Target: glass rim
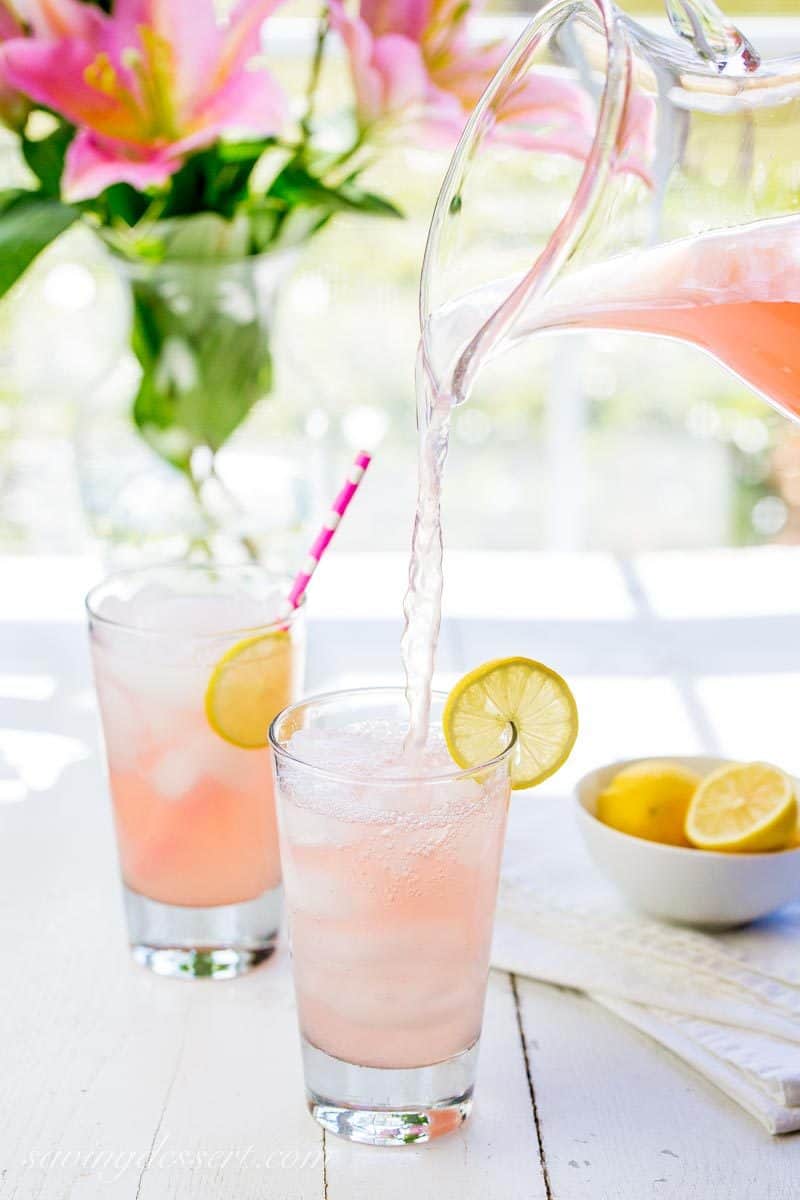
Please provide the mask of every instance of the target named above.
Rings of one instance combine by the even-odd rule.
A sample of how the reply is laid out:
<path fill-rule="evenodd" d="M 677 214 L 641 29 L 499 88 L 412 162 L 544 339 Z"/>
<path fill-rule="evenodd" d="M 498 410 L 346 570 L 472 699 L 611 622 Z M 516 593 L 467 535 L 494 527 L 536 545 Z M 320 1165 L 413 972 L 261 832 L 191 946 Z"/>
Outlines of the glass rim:
<path fill-rule="evenodd" d="M 305 768 L 326 779 L 349 784 L 361 784 L 365 782 L 364 774 L 348 773 L 321 767 L 292 753 L 277 739 L 277 725 L 295 712 L 312 704 L 361 696 L 372 697 L 405 695 L 405 688 L 400 685 L 378 685 L 334 690 L 308 696 L 287 706 L 278 713 L 269 725 L 268 742 L 274 754 Z M 373 782 L 379 787 L 406 786 L 410 784 L 431 784 L 449 782 L 470 778 L 507 760 L 517 744 L 518 736 L 515 726 L 511 723 L 511 737 L 506 747 L 498 754 L 473 766 L 462 768 L 454 766 L 452 770 L 427 774 L 410 774 L 394 777 L 376 777 Z M 446 701 L 448 693 L 434 689 L 430 694 L 433 699 Z"/>
<path fill-rule="evenodd" d="M 252 254 L 238 254 L 213 258 L 205 258 L 193 256 L 157 259 L 150 259 L 130 254 L 112 243 L 104 241 L 114 263 L 121 267 L 124 273 L 135 280 L 147 281 L 161 274 L 169 274 L 215 272 L 219 274 L 238 272 L 242 269 L 268 262 L 288 266 L 298 255 L 301 248 L 300 244 L 290 244 L 277 247 L 270 247 Z"/>
<path fill-rule="evenodd" d="M 287 596 L 293 582 L 290 576 L 256 563 L 193 563 L 177 561 L 167 561 L 113 571 L 93 586 L 86 595 L 84 604 L 89 620 L 109 629 L 114 629 L 145 637 L 163 637 L 165 630 L 157 628 L 143 628 L 128 622 L 104 616 L 98 611 L 96 597 L 99 592 L 114 582 L 161 571 L 175 571 L 181 573 L 208 571 L 233 574 L 238 571 L 252 570 L 261 573 L 276 584 L 281 585 Z M 287 615 L 251 625 L 232 625 L 210 632 L 192 633 L 185 635 L 199 641 L 208 641 L 230 636 L 245 637 L 280 629 L 291 628 L 305 608 L 306 597 L 303 593 L 298 603 Z"/>

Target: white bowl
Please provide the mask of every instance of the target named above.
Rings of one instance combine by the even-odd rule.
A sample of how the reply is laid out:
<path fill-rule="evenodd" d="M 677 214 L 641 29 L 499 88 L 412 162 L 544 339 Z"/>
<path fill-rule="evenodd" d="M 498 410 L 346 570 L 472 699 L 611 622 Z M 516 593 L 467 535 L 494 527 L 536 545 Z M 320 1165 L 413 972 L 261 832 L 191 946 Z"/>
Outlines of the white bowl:
<path fill-rule="evenodd" d="M 708 928 L 730 927 L 753 921 L 800 896 L 800 847 L 768 853 L 729 854 L 660 844 L 628 835 L 603 824 L 596 816 L 598 796 L 618 771 L 636 760 L 619 761 L 592 771 L 579 781 L 576 791 L 578 825 L 589 853 L 599 870 L 612 881 L 633 905 L 662 920 Z M 659 760 L 674 762 L 704 775 L 727 761 L 719 758 L 658 756 Z"/>

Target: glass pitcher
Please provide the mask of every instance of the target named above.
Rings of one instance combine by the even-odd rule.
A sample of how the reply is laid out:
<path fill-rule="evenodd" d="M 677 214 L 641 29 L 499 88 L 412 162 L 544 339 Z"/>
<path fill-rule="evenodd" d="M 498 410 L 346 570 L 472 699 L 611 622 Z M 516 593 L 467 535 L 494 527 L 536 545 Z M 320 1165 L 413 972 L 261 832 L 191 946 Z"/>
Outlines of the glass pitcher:
<path fill-rule="evenodd" d="M 717 14 L 711 0 L 667 0 L 674 28 L 689 41 L 654 34 L 623 14 L 608 0 L 551 0 L 529 24 L 482 97 L 457 147 L 437 202 L 428 239 L 421 282 L 422 367 L 435 394 L 446 390 L 456 403 L 466 398 L 479 366 L 510 343 L 540 330 L 591 328 L 657 333 L 693 343 L 710 352 L 783 411 L 800 417 L 800 56 L 762 63 L 747 39 Z"/>

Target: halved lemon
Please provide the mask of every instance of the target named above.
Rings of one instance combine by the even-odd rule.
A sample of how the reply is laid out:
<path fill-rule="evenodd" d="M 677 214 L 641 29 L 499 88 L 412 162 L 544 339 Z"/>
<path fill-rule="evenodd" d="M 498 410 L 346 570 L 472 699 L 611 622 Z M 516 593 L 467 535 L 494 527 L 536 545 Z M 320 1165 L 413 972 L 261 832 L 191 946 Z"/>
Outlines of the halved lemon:
<path fill-rule="evenodd" d="M 501 753 L 507 747 L 513 726 L 518 738 L 512 754 L 511 776 L 513 789 L 529 788 L 543 781 L 560 768 L 570 754 L 578 732 L 577 706 L 569 687 L 559 674 L 541 663 L 522 656 L 490 661 L 470 672 L 456 684 L 448 696 L 442 719 L 447 748 L 456 764 L 465 769 L 482 763 Z"/>
<path fill-rule="evenodd" d="M 687 813 L 685 831 L 691 844 L 701 849 L 731 852 L 760 852 L 785 848 L 791 841 L 797 826 L 797 801 L 792 780 L 778 768 L 764 763 L 727 764 L 713 772 L 702 781 L 691 802 Z"/>
<path fill-rule="evenodd" d="M 280 710 L 291 702 L 292 648 L 289 632 L 278 630 L 242 640 L 229 649 L 216 665 L 208 684 L 205 697 L 205 713 L 210 726 L 223 739 L 241 748 L 253 749 L 266 747 L 269 724 Z"/>

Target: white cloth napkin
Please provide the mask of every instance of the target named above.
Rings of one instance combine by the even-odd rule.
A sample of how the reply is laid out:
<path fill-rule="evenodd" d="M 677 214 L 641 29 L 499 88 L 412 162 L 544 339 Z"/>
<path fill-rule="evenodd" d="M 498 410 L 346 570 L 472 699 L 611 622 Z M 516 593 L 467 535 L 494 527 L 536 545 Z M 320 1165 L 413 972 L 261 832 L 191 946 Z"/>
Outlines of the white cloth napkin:
<path fill-rule="evenodd" d="M 518 806 L 512 818 L 498 906 L 492 962 L 498 968 L 583 991 L 691 1064 L 776 1134 L 800 1130 L 800 904 L 783 910 L 779 915 L 739 931 L 711 935 L 666 925 L 633 911 L 599 875 L 583 849 L 568 804 L 531 801 L 527 813 Z"/>

